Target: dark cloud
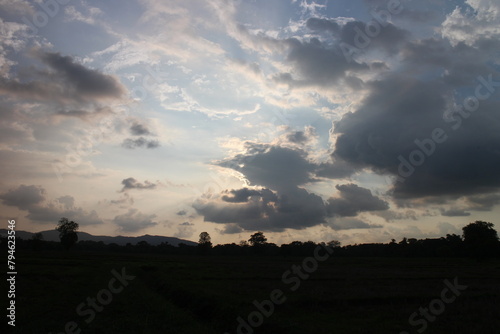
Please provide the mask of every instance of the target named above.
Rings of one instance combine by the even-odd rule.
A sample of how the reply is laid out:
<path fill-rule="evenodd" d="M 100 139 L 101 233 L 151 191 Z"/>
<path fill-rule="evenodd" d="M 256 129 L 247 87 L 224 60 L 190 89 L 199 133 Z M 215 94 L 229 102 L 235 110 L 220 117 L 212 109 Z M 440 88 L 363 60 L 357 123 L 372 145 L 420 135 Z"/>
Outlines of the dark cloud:
<path fill-rule="evenodd" d="M 232 196 L 224 195 L 220 198 L 225 202 L 236 203 L 243 203 L 248 202 L 250 196 L 259 196 L 264 197 L 263 192 L 268 191 L 269 193 L 269 190 L 265 189 L 261 191 L 253 190 L 246 188 L 241 188 L 243 189 L 226 191 L 225 193 L 230 193 L 231 195 Z M 270 191 L 270 195 L 275 197 L 273 193 L 271 192 Z"/>
<path fill-rule="evenodd" d="M 482 101 L 479 109 L 465 118 L 458 113 L 457 109 L 450 114 L 449 96 L 455 91 L 444 80 L 431 78 L 425 81 L 402 75 L 394 75 L 369 84 L 371 92 L 356 112 L 346 114 L 335 126 L 334 131 L 338 136 L 333 154 L 357 168 L 368 168 L 377 173 L 398 176 L 402 175 L 407 177 L 394 185 L 393 194 L 396 198 L 407 199 L 430 196 L 447 196 L 451 198 L 495 191 L 500 185 L 500 171 L 497 167 L 500 163 L 500 157 L 497 153 L 500 149 L 500 113 L 499 102 L 493 98 Z M 417 161 L 415 154 L 419 154 L 420 160 L 425 160 L 408 173 L 402 172 L 402 159 Z M 466 87 L 473 94 L 477 81 Z M 425 155 L 422 148 L 423 142 L 427 147 Z M 433 136 L 440 139 L 440 143 L 434 142 Z M 487 88 L 483 87 L 481 91 L 483 94 Z M 496 83 L 500 80 L 493 78 Z"/>
<path fill-rule="evenodd" d="M 442 209 L 441 211 L 441 215 L 443 216 L 452 217 L 461 217 L 468 216 L 472 215 L 470 213 L 458 208 L 451 208 L 447 210 Z"/>
<path fill-rule="evenodd" d="M 326 205 L 327 213 L 330 216 L 353 217 L 362 212 L 373 211 L 383 211 L 388 209 L 389 207 L 388 203 L 377 197 L 372 195 L 371 191 L 353 184 L 336 185 L 339 192 L 339 197 L 335 198 L 329 198 Z"/>
<path fill-rule="evenodd" d="M 484 211 L 491 211 L 495 205 L 500 204 L 500 194 L 482 194 L 480 195 L 476 195 L 467 197 L 466 200 L 467 206 L 467 210 Z"/>
<path fill-rule="evenodd" d="M 488 65 L 488 58 L 491 57 L 491 52 L 484 52 L 483 49 L 466 45 L 462 43 L 453 46 L 448 42 L 441 39 L 431 38 L 407 43 L 401 51 L 405 62 L 414 69 L 419 68 L 423 70 L 430 70 L 443 71 L 442 76 L 443 80 L 448 86 L 455 87 L 460 87 L 464 85 L 473 85 L 476 79 L 480 75 L 487 75 L 491 73 L 491 69 Z"/>
<path fill-rule="evenodd" d="M 75 117 L 83 120 L 87 120 L 95 117 L 99 117 L 103 116 L 110 115 L 112 114 L 112 110 L 110 108 L 106 107 L 98 107 L 91 110 L 79 109 L 61 109 L 56 112 L 56 115 L 61 116 Z"/>
<path fill-rule="evenodd" d="M 11 189 L 4 194 L 0 195 L 0 199 L 2 200 L 5 205 L 17 207 L 22 210 L 28 210 L 33 207 L 39 204 L 45 200 L 45 191 L 42 187 L 33 185 L 28 186 L 24 185 L 20 185 L 17 189 Z"/>
<path fill-rule="evenodd" d="M 414 210 L 396 211 L 391 210 L 387 210 L 385 211 L 379 211 L 375 212 L 376 215 L 381 217 L 385 219 L 388 223 L 389 222 L 397 220 L 412 220 L 416 221 L 418 218 L 417 219 L 417 214 Z"/>
<path fill-rule="evenodd" d="M 13 97 L 52 102 L 57 102 L 65 104 L 69 102 L 94 102 L 103 99 L 118 99 L 124 96 L 126 90 L 116 78 L 112 76 L 104 74 L 96 70 L 89 69 L 82 65 L 77 63 L 72 57 L 62 55 L 58 53 L 54 53 L 39 51 L 35 51 L 33 54 L 49 68 L 31 71 L 31 80 L 20 81 L 16 79 L 9 80 L 4 78 L 0 79 L 0 94 L 8 94 L 11 98 Z"/>
<path fill-rule="evenodd" d="M 229 202 L 222 200 L 208 200 L 200 199 L 195 202 L 193 206 L 199 214 L 204 215 L 204 220 L 217 223 L 237 225 L 240 229 L 249 230 L 278 231 L 282 231 L 288 228 L 295 229 L 302 229 L 308 227 L 326 223 L 325 219 L 326 215 L 324 203 L 320 197 L 305 190 L 300 188 L 289 188 L 285 194 L 274 194 L 270 189 L 262 189 L 259 194 L 255 194 L 247 198 L 246 202 Z M 243 193 L 249 190 L 241 189 L 234 192 L 237 193 Z M 234 225 L 232 230 L 236 230 Z"/>
<path fill-rule="evenodd" d="M 285 134 L 285 140 L 290 143 L 299 145 L 303 145 L 308 143 L 310 142 L 317 137 L 317 135 L 314 127 L 310 126 L 307 126 L 304 131 L 292 131 Z"/>
<path fill-rule="evenodd" d="M 313 31 L 317 31 L 321 32 L 325 31 L 329 32 L 333 34 L 337 34 L 341 29 L 341 27 L 335 20 L 318 18 L 309 18 L 306 22 L 306 27 L 311 30 Z"/>
<path fill-rule="evenodd" d="M 177 212 L 176 215 L 183 216 L 184 216 L 188 213 L 184 210 L 181 210 Z"/>
<path fill-rule="evenodd" d="M 150 215 L 144 214 L 136 209 L 132 208 L 126 213 L 121 215 L 117 215 L 112 221 L 118 226 L 121 231 L 133 233 L 151 227 L 155 226 L 159 223 L 153 221 L 156 216 L 155 214 Z"/>
<path fill-rule="evenodd" d="M 332 161 L 327 163 L 322 163 L 318 165 L 315 171 L 316 176 L 328 178 L 333 179 L 339 179 L 348 177 L 357 172 L 357 168 L 353 165 L 337 157 L 332 156 Z"/>
<path fill-rule="evenodd" d="M 299 77 L 294 79 L 291 73 L 281 73 L 274 77 L 275 82 L 286 84 L 292 87 L 308 86 L 312 85 L 327 86 L 346 82 L 345 80 L 353 75 L 349 73 L 369 70 L 369 66 L 365 63 L 359 63 L 354 60 L 348 61 L 340 49 L 329 47 L 316 38 L 313 38 L 308 41 L 300 41 L 295 39 L 291 39 L 287 41 L 289 48 L 287 59 L 293 66 Z"/>
<path fill-rule="evenodd" d="M 363 82 L 357 74 L 369 72 L 371 65 L 364 62 L 358 62 L 355 58 L 372 51 L 382 51 L 387 54 L 393 55 L 398 53 L 402 45 L 408 41 L 411 33 L 396 26 L 389 22 L 385 22 L 381 25 L 375 21 L 368 23 L 357 21 L 342 22 L 335 19 L 317 18 L 309 18 L 306 23 L 306 27 L 318 35 L 307 40 L 300 40 L 293 38 L 282 41 L 282 44 L 287 46 L 287 59 L 293 66 L 293 71 L 274 74 L 273 79 L 276 83 L 285 84 L 292 88 L 304 86 L 323 86 L 328 87 L 341 84 L 356 89 L 363 89 Z M 331 36 L 322 41 L 318 37 L 324 32 Z M 375 68 L 381 63 L 377 62 Z"/>
<path fill-rule="evenodd" d="M 132 125 L 130 127 L 130 131 L 132 135 L 137 136 L 148 135 L 152 135 L 152 134 L 147 127 L 147 126 L 136 121 L 134 121 Z"/>
<path fill-rule="evenodd" d="M 394 54 L 398 52 L 401 45 L 408 40 L 410 36 L 409 32 L 399 28 L 389 22 L 385 22 L 385 26 L 382 26 L 377 23 L 380 32 L 376 34 L 371 32 L 371 31 L 375 32 L 374 25 L 370 25 L 360 21 L 353 21 L 345 23 L 340 33 L 340 37 L 342 42 L 363 50 L 367 51 L 373 48 L 382 50 L 389 54 Z"/>
<path fill-rule="evenodd" d="M 31 220 L 35 222 L 46 223 L 51 223 L 55 224 L 62 217 L 67 217 L 81 225 L 90 225 L 103 224 L 103 221 L 99 217 L 95 210 L 87 211 L 79 207 L 66 208 L 62 208 L 58 206 L 51 203 L 48 203 L 43 206 L 34 206 L 29 209 L 29 213 L 26 217 Z"/>
<path fill-rule="evenodd" d="M 75 207 L 75 201 L 73 197 L 68 195 L 60 197 L 55 201 L 47 201 L 45 195 L 46 193 L 43 187 L 31 185 L 29 186 L 21 185 L 18 188 L 10 190 L 0 196 L 4 205 L 14 206 L 23 211 L 27 211 L 26 217 L 34 222 L 43 223 L 56 223 L 62 217 L 67 217 L 77 222 L 81 225 L 85 225 L 102 224 L 103 222 L 94 210 L 89 212 L 79 207 Z"/>
<path fill-rule="evenodd" d="M 221 232 L 223 234 L 235 234 L 240 233 L 244 231 L 241 227 L 236 224 L 226 224 Z"/>
<path fill-rule="evenodd" d="M 337 187 L 340 197 L 329 199 L 327 203 L 319 196 L 299 187 L 303 184 L 315 181 L 313 177 L 318 165 L 308 160 L 307 153 L 297 147 L 293 149 L 279 146 L 263 145 L 256 145 L 252 143 L 247 143 L 247 152 L 217 164 L 221 166 L 234 169 L 242 173 L 252 185 L 263 187 L 259 189 L 252 189 L 246 188 L 224 191 L 217 197 L 200 198 L 193 205 L 199 215 L 203 215 L 205 221 L 226 224 L 232 224 L 230 230 L 232 234 L 242 230 L 283 231 L 287 229 L 301 229 L 327 223 L 327 217 L 354 216 L 361 212 L 383 210 L 387 210 L 389 206 L 386 202 L 371 194 L 370 190 L 351 184 Z"/>
<path fill-rule="evenodd" d="M 121 191 L 122 192 L 132 189 L 153 189 L 157 187 L 157 184 L 153 183 L 150 182 L 146 180 L 144 183 L 141 183 L 134 178 L 131 177 L 126 179 L 122 180 L 123 187 Z"/>
<path fill-rule="evenodd" d="M 64 79 L 65 83 L 75 88 L 78 94 L 85 96 L 100 98 L 104 97 L 119 98 L 124 94 L 123 86 L 114 77 L 103 74 L 95 70 L 89 69 L 75 62 L 73 58 L 68 56 L 63 56 L 58 53 L 42 52 L 40 55 L 40 59 L 54 70 L 58 76 Z"/>
<path fill-rule="evenodd" d="M 283 190 L 312 181 L 310 174 L 315 168 L 315 165 L 307 160 L 307 153 L 301 150 L 275 146 L 264 146 L 248 144 L 248 151 L 256 154 L 239 155 L 233 158 L 222 161 L 217 165 L 234 169 L 244 174 L 252 185 L 263 186 L 272 189 Z"/>
<path fill-rule="evenodd" d="M 152 149 L 160 147 L 160 142 L 159 144 L 158 140 L 153 140 L 147 139 L 143 137 L 139 137 L 138 139 L 134 139 L 128 138 L 123 141 L 122 145 L 123 147 L 128 149 L 143 148 Z"/>

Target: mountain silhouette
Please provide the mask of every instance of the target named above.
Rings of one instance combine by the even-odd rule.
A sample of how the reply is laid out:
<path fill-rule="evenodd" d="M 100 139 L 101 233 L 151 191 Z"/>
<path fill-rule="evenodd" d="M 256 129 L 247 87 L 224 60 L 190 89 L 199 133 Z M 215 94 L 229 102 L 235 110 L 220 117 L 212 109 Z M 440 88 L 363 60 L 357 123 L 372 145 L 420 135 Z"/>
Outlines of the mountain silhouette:
<path fill-rule="evenodd" d="M 195 242 L 174 237 L 170 237 L 154 235 L 145 235 L 136 237 L 120 236 L 97 236 L 84 232 L 78 231 L 78 241 L 93 241 L 97 242 L 101 241 L 107 244 L 115 243 L 122 246 L 128 243 L 134 245 L 141 241 L 145 241 L 149 244 L 155 246 L 160 244 L 163 242 L 167 242 L 173 246 L 178 246 L 181 242 L 192 247 L 198 244 Z M 44 241 L 60 241 L 59 236 L 59 232 L 55 230 L 41 231 Z M 20 230 L 16 230 L 16 237 L 26 240 L 31 239 L 35 233 Z M 0 234 L 3 238 L 7 236 L 7 229 L 0 229 Z"/>

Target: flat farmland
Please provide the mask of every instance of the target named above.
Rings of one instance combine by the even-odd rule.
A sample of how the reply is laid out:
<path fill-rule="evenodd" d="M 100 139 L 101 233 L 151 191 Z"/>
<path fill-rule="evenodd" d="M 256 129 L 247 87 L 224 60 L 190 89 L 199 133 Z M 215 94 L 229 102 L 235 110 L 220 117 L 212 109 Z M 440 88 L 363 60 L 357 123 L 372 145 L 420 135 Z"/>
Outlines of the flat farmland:
<path fill-rule="evenodd" d="M 176 256 L 141 254 L 68 252 L 18 252 L 18 273 L 16 285 L 16 333 L 281 333 L 492 333 L 500 333 L 500 260 L 477 261 L 472 259 L 446 258 L 332 258 L 314 263 L 302 257 L 272 257 Z"/>

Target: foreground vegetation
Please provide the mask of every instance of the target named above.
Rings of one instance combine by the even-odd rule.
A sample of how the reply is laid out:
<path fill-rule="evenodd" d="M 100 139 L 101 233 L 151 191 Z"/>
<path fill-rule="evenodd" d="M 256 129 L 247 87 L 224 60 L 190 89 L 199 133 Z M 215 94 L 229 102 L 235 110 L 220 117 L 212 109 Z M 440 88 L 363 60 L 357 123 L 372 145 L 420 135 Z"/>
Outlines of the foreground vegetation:
<path fill-rule="evenodd" d="M 365 244 L 340 247 L 339 242 L 320 243 L 296 241 L 279 246 L 269 243 L 262 232 L 253 233 L 248 242 L 213 246 L 208 233 L 202 232 L 198 246 L 150 245 L 144 242 L 133 245 L 106 245 L 101 242 L 77 241 L 77 223 L 63 219 L 59 226 L 62 242 L 48 242 L 37 236 L 29 240 L 16 239 L 16 333 L 105 333 L 351 333 L 355 334 L 398 333 L 497 333 L 500 326 L 500 311 L 497 306 L 500 301 L 500 257 L 498 236 L 491 223 L 475 222 L 464 227 L 464 236 L 452 235 L 435 239 L 405 239 L 384 244 Z M 0 242 L 5 247 L 8 241 L 4 237 Z"/>
<path fill-rule="evenodd" d="M 257 309 L 253 302 L 269 301 L 272 290 L 280 289 L 286 299 L 281 305 L 275 305 L 273 313 L 266 317 L 261 325 L 250 329 L 256 333 L 399 333 L 404 330 L 415 334 L 422 324 L 411 326 L 408 318 L 421 307 L 428 308 L 431 301 L 440 297 L 447 278 L 451 282 L 456 276 L 459 284 L 468 286 L 434 321 L 427 321 L 426 333 L 497 333 L 500 325 L 499 296 L 500 260 L 479 261 L 465 258 L 346 258 L 332 257 L 322 262 L 292 291 L 293 284 L 283 281 L 283 274 L 304 261 L 303 257 L 266 256 L 183 256 L 152 254 L 126 254 L 105 252 L 69 251 L 37 251 L 23 250 L 18 253 L 18 311 L 16 333 L 66 333 L 65 327 L 68 322 L 74 321 L 82 333 L 237 333 L 239 315 L 244 319 Z M 123 267 L 128 275 L 135 276 L 122 291 L 113 295 L 111 301 L 88 323 L 89 316 L 80 316 L 75 309 L 82 303 L 86 303 L 88 297 L 95 299 L 113 277 L 112 270 L 120 272 Z M 240 333 L 251 333 L 247 330 L 240 329 Z"/>

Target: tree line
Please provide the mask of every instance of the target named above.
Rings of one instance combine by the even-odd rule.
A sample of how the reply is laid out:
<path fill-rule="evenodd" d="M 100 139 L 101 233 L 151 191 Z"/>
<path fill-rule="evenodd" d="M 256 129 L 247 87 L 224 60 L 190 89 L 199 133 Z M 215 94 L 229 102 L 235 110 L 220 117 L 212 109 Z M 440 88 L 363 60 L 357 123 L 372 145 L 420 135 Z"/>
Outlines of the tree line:
<path fill-rule="evenodd" d="M 259 231 L 251 235 L 248 240 L 244 240 L 237 244 L 235 243 L 213 245 L 209 233 L 203 231 L 199 236 L 199 240 L 197 246 L 192 246 L 181 243 L 176 247 L 166 242 L 156 245 L 151 245 L 145 241 L 141 241 L 134 245 L 129 243 L 125 245 L 92 241 L 78 241 L 78 224 L 65 218 L 61 218 L 56 228 L 59 232 L 60 242 L 44 241 L 40 233 L 36 234 L 29 240 L 18 239 L 16 242 L 18 249 L 48 250 L 71 249 L 82 251 L 100 251 L 126 253 L 144 253 L 182 255 L 231 256 L 263 255 L 268 256 L 310 256 L 318 245 L 335 249 L 332 256 L 341 257 L 473 257 L 479 258 L 500 257 L 500 243 L 497 232 L 494 228 L 494 224 L 482 221 L 475 221 L 462 228 L 463 235 L 449 234 L 440 238 L 429 238 L 425 239 L 405 238 L 398 242 L 393 239 L 387 243 L 368 243 L 342 246 L 338 240 L 316 243 L 312 241 L 295 241 L 279 246 L 273 243 L 269 243 L 263 232 Z M 2 238 L 2 244 L 7 243 L 6 238 Z"/>

